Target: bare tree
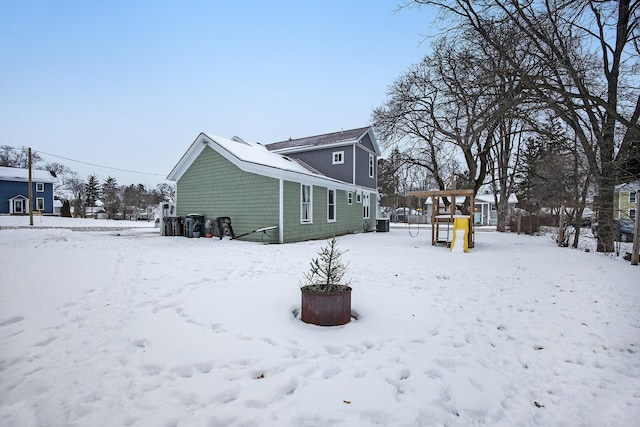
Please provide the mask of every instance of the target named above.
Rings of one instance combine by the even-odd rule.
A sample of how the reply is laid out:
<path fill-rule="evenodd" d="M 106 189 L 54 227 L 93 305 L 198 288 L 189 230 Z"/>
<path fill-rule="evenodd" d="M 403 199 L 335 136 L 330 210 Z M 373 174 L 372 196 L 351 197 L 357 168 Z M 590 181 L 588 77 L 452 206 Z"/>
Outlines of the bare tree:
<path fill-rule="evenodd" d="M 53 174 L 57 177 L 57 181 L 54 185 L 54 192 L 57 192 L 66 187 L 67 187 L 67 180 L 71 177 L 72 171 L 66 166 L 60 163 L 53 162 L 51 163 L 46 163 L 43 169 L 45 169 Z"/>
<path fill-rule="evenodd" d="M 435 140 L 435 132 L 429 116 L 437 95 L 437 89 L 434 84 L 424 84 L 430 81 L 429 76 L 428 58 L 421 63 L 413 66 L 393 83 L 388 92 L 389 98 L 383 106 L 374 109 L 372 117 L 373 124 L 377 133 L 387 148 L 393 149 L 397 154 L 395 162 L 395 168 L 397 172 L 402 164 L 415 165 L 426 168 L 433 177 L 439 189 L 445 189 L 446 183 L 450 181 L 450 171 L 446 171 L 441 167 L 452 154 L 445 151 L 444 147 Z"/>
<path fill-rule="evenodd" d="M 552 122 L 547 125 L 546 130 L 540 129 L 535 138 L 528 139 L 523 154 L 523 161 L 518 170 L 518 195 L 520 199 L 520 205 L 531 213 L 539 213 L 542 207 L 549 209 L 556 217 L 556 224 L 564 230 L 569 225 L 575 226 L 575 233 L 566 233 L 564 239 L 558 243 L 564 246 L 569 246 L 569 238 L 573 235 L 573 248 L 578 246 L 581 222 L 586 205 L 586 201 L 592 186 L 591 176 L 589 172 L 586 157 L 571 130 L 557 123 Z M 560 222 L 560 217 L 566 218 L 564 222 Z"/>
<path fill-rule="evenodd" d="M 506 195 L 501 199 L 506 203 L 512 184 L 504 167 L 513 166 L 512 151 L 518 148 L 512 137 L 515 133 L 510 127 L 517 124 L 517 108 L 525 102 L 527 95 L 517 77 L 509 68 L 509 64 L 493 53 L 489 44 L 464 36 L 455 40 L 443 38 L 436 43 L 433 53 L 398 79 L 389 90 L 389 99 L 384 106 L 374 110 L 373 121 L 377 131 L 387 140 L 397 141 L 404 154 L 414 159 L 420 157 L 427 161 L 414 163 L 427 168 L 433 175 L 439 189 L 444 190 L 453 175 L 464 179 L 467 186 L 473 189 L 475 193 L 485 184 L 491 161 L 494 172 L 505 173 L 495 185 Z M 504 43 L 516 51 L 519 40 L 505 32 Z M 452 167 L 458 159 L 467 171 Z M 468 201 L 462 209 L 469 210 Z M 504 230 L 504 214 L 501 223 Z"/>
<path fill-rule="evenodd" d="M 24 169 L 28 168 L 29 162 L 28 158 L 29 156 L 27 147 L 16 148 L 6 145 L 2 145 L 0 148 L 0 166 L 9 167 L 20 168 Z M 32 150 L 31 159 L 32 166 L 42 161 L 41 156 L 36 152 Z"/>
<path fill-rule="evenodd" d="M 613 236 L 612 229 L 614 184 L 633 179 L 628 164 L 638 164 L 640 157 L 638 149 L 640 137 L 640 88 L 638 84 L 637 69 L 640 64 L 640 31 L 639 26 L 640 2 L 636 0 L 604 1 L 596 0 L 571 1 L 559 0 L 532 0 L 524 2 L 516 0 L 413 0 L 404 6 L 436 5 L 452 20 L 461 34 L 474 34 L 492 46 L 509 64 L 524 84 L 550 110 L 572 128 L 586 156 L 598 189 L 596 201 L 601 229 L 598 238 L 598 251 L 613 251 Z M 529 40 L 527 56 L 546 66 L 534 73 L 509 51 L 502 47 L 500 33 L 495 29 L 506 25 L 517 30 Z"/>
<path fill-rule="evenodd" d="M 175 186 L 167 183 L 162 183 L 157 185 L 155 190 L 159 195 L 161 197 L 160 201 L 175 201 L 176 195 L 176 191 Z"/>
<path fill-rule="evenodd" d="M 84 217 L 84 194 L 85 184 L 83 180 L 79 176 L 76 172 L 72 172 L 66 179 L 66 185 L 68 189 L 72 192 L 73 196 L 72 204 L 74 209 L 74 217 Z"/>
<path fill-rule="evenodd" d="M 521 150 L 524 132 L 523 128 L 524 124 L 520 121 L 512 117 L 506 117 L 501 121 L 496 130 L 495 144 L 492 145 L 490 152 L 488 166 L 488 171 L 491 178 L 491 186 L 493 190 L 494 198 L 497 214 L 497 219 L 496 230 L 503 232 L 506 230 L 508 205 L 510 195 L 515 193 L 516 175 L 516 171 L 519 165 L 521 156 Z"/>

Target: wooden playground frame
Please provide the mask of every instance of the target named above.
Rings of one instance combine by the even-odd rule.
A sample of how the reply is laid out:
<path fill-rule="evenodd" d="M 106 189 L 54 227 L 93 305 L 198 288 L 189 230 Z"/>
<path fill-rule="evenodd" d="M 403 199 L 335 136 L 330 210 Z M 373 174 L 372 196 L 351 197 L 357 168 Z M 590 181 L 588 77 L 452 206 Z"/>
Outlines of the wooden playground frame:
<path fill-rule="evenodd" d="M 432 245 L 448 243 L 447 239 L 442 240 L 440 237 L 440 224 L 447 224 L 447 230 L 452 229 L 455 218 L 468 218 L 469 229 L 468 232 L 468 248 L 474 248 L 474 227 L 473 223 L 474 193 L 473 189 L 457 189 L 453 188 L 448 190 L 432 191 L 410 191 L 406 193 L 409 195 L 424 198 L 432 198 L 432 210 L 431 214 L 432 234 Z M 462 215 L 456 214 L 456 205 L 455 198 L 458 196 L 470 197 L 469 211 L 470 215 Z M 448 198 L 450 202 L 448 209 L 443 202 L 443 198 Z"/>

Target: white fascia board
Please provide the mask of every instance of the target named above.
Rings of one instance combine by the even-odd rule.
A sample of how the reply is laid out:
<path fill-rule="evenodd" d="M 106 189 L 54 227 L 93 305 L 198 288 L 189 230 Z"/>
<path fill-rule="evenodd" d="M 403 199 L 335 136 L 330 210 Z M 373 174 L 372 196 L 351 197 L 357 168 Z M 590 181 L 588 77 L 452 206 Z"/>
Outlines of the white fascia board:
<path fill-rule="evenodd" d="M 203 139 L 207 137 L 204 133 L 200 133 L 193 142 L 176 165 L 169 174 L 166 179 L 170 181 L 178 181 L 188 168 L 198 156 L 207 145 L 203 143 Z"/>

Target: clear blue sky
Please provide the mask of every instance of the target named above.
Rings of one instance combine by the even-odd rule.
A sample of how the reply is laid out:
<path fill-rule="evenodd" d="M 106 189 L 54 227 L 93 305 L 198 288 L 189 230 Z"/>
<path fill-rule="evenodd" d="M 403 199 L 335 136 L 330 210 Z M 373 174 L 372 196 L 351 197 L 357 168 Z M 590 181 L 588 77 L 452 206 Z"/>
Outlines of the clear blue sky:
<path fill-rule="evenodd" d="M 95 171 L 101 181 L 111 174 L 122 184 L 141 183 L 152 186 L 163 181 L 200 131 L 227 137 L 237 136 L 265 143 L 369 125 L 372 109 L 383 103 L 388 86 L 411 64 L 419 61 L 428 51 L 428 42 L 421 43 L 430 29 L 434 14 L 429 9 L 396 11 L 400 0 L 252 1 L 64 1 L 3 0 L 0 5 L 0 145 L 31 146 L 34 150 L 95 164 L 162 175 L 137 175 L 85 165 L 41 154 L 45 160 L 63 163 L 80 173 L 82 178 Z"/>

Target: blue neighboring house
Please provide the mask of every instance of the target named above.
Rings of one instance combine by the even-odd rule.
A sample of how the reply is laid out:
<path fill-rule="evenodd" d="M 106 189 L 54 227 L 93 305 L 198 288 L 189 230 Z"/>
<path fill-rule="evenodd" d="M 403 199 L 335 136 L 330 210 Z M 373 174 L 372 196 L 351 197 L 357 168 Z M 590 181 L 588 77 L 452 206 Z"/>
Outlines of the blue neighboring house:
<path fill-rule="evenodd" d="M 0 167 L 0 214 L 13 214 L 17 215 L 29 213 L 29 177 L 28 169 L 15 168 L 9 167 Z M 54 213 L 54 201 L 53 188 L 58 179 L 48 171 L 40 170 L 32 170 L 32 182 L 33 212 L 37 212 L 50 215 Z"/>

